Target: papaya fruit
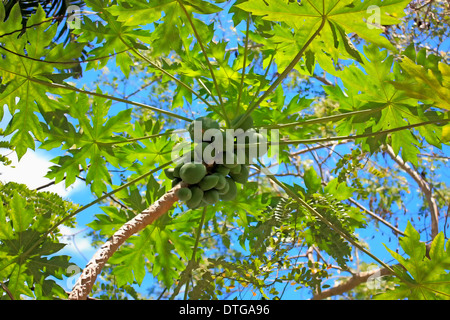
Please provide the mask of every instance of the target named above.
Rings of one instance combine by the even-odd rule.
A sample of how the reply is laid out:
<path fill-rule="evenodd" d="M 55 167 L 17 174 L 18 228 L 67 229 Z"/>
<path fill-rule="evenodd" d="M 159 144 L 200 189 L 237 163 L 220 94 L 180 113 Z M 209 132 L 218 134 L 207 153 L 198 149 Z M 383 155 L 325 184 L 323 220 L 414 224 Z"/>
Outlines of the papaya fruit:
<path fill-rule="evenodd" d="M 212 176 L 216 176 L 218 177 L 218 181 L 215 187 L 216 189 L 220 189 L 224 188 L 227 183 L 224 175 L 223 175 L 219 173 L 213 173 Z"/>
<path fill-rule="evenodd" d="M 235 199 L 237 195 L 237 187 L 235 181 L 229 177 L 226 177 L 227 182 L 229 187 L 227 192 L 224 194 L 220 194 L 219 197 L 222 200 L 227 201 Z"/>
<path fill-rule="evenodd" d="M 175 168 L 167 168 L 165 169 L 164 170 L 165 174 L 167 178 L 172 180 L 173 179 L 175 178 L 174 173 L 173 175 L 174 169 Z"/>
<path fill-rule="evenodd" d="M 229 168 L 225 167 L 222 165 L 216 165 L 215 169 L 214 169 L 216 173 L 219 173 L 225 176 L 229 174 L 230 170 Z"/>
<path fill-rule="evenodd" d="M 241 129 L 245 131 L 253 127 L 253 120 L 251 116 L 250 115 L 246 117 L 246 118 L 242 123 L 237 126 L 238 122 L 243 118 L 244 114 L 237 116 L 236 118 L 232 120 L 231 124 L 234 129 Z"/>
<path fill-rule="evenodd" d="M 187 201 L 186 202 L 187 207 L 191 209 L 194 209 L 200 205 L 203 198 L 204 192 L 200 188 L 196 186 L 193 186 L 189 188 L 191 192 L 191 198 Z"/>
<path fill-rule="evenodd" d="M 225 185 L 221 188 L 216 188 L 218 187 L 214 188 L 218 191 L 219 195 L 223 195 L 227 193 L 229 189 L 229 185 L 227 181 L 226 180 L 225 178 Z"/>
<path fill-rule="evenodd" d="M 239 174 L 241 171 L 241 169 L 243 165 L 239 164 L 237 166 L 230 169 L 230 174 Z"/>
<path fill-rule="evenodd" d="M 211 129 L 220 129 L 220 127 L 219 123 L 212 119 L 208 117 L 199 117 L 193 121 L 189 124 L 188 129 L 191 139 L 196 142 L 201 142 L 203 139 L 203 134 L 206 130 Z M 197 135 L 202 138 L 200 139 L 196 139 L 199 137 L 196 137 L 195 132 L 195 126 L 199 127 L 200 123 L 202 128 L 201 134 L 197 132 Z"/>
<path fill-rule="evenodd" d="M 176 193 L 177 197 L 182 201 L 186 201 L 190 200 L 192 196 L 192 191 L 188 188 L 185 187 L 178 189 Z"/>
<path fill-rule="evenodd" d="M 249 176 L 249 169 L 247 166 L 243 165 L 241 166 L 241 170 L 238 174 L 230 173 L 230 177 L 236 182 L 241 184 L 245 184 L 248 180 Z"/>
<path fill-rule="evenodd" d="M 198 184 L 199 187 L 204 191 L 212 189 L 216 186 L 219 180 L 219 176 L 217 175 L 206 175 Z"/>
<path fill-rule="evenodd" d="M 174 179 L 175 178 L 180 178 L 180 171 L 181 167 L 185 164 L 181 162 L 182 163 L 177 164 L 174 169 L 173 172 Z"/>
<path fill-rule="evenodd" d="M 175 178 L 173 179 L 172 180 L 172 187 L 174 187 L 183 180 L 179 179 L 181 178 Z"/>
<path fill-rule="evenodd" d="M 203 164 L 191 163 L 186 163 L 181 167 L 180 172 L 180 176 L 182 180 L 188 184 L 196 184 L 202 180 L 205 176 L 207 172 L 206 168 Z"/>
<path fill-rule="evenodd" d="M 208 204 L 215 204 L 218 200 L 219 202 L 219 196 L 220 196 L 217 190 L 213 189 L 210 190 L 206 191 L 205 190 L 203 197 L 203 201 L 207 203 Z"/>

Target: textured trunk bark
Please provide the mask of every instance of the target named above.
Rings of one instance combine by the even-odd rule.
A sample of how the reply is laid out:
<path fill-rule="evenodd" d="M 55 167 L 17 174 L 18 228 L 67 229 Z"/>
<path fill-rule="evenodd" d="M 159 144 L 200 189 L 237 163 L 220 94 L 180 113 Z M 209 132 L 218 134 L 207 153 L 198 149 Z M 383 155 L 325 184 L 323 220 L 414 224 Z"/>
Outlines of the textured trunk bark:
<path fill-rule="evenodd" d="M 180 183 L 176 186 L 166 193 L 148 208 L 123 225 L 117 232 L 106 241 L 94 255 L 84 269 L 80 277 L 69 295 L 69 300 L 86 300 L 88 295 L 91 291 L 97 277 L 100 273 L 106 263 L 109 259 L 119 247 L 122 244 L 130 237 L 144 228 L 169 211 L 177 200 L 176 191 L 184 185 Z"/>

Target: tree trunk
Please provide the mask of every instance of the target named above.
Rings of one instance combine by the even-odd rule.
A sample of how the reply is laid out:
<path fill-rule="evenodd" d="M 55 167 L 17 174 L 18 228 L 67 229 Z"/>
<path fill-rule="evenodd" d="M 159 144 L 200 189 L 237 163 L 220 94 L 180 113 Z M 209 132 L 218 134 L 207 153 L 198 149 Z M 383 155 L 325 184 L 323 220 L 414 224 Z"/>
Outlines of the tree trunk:
<path fill-rule="evenodd" d="M 185 185 L 181 183 L 176 186 L 166 193 L 148 208 L 123 225 L 117 232 L 106 241 L 94 255 L 86 266 L 69 295 L 69 300 L 86 300 L 88 295 L 91 291 L 97 277 L 100 273 L 106 263 L 109 259 L 119 247 L 122 244 L 130 237 L 152 223 L 161 216 L 170 210 L 173 205 L 179 199 L 176 195 L 176 191 Z"/>

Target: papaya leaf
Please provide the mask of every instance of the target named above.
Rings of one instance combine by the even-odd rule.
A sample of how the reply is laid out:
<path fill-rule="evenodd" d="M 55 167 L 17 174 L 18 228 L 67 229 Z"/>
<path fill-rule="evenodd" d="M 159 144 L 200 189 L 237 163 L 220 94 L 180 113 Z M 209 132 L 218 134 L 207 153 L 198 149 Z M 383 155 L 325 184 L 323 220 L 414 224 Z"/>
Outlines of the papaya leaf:
<path fill-rule="evenodd" d="M 338 132 L 343 135 L 351 133 L 353 130 L 359 133 L 376 132 L 428 121 L 437 115 L 433 112 L 425 111 L 424 106 L 419 103 L 418 97 L 410 96 L 395 84 L 406 81 L 407 77 L 400 72 L 399 66 L 391 55 L 385 50 L 381 50 L 374 45 L 364 47 L 363 65 L 350 65 L 342 71 L 332 72 L 343 81 L 343 88 L 333 87 L 326 87 L 327 92 L 332 100 L 339 101 L 342 109 L 348 111 L 373 109 L 373 113 L 361 118 L 356 117 L 342 121 L 337 127 Z M 416 135 L 414 131 L 404 130 L 392 133 L 389 141 L 387 136 L 374 138 L 366 138 L 357 141 L 371 151 L 377 150 L 381 144 L 390 143 L 396 154 L 402 153 L 403 159 L 417 165 L 417 156 L 423 143 L 421 136 L 428 142 L 438 147 L 442 144 L 441 139 L 441 130 L 438 126 L 431 124 L 417 129 L 420 135 Z"/>
<path fill-rule="evenodd" d="M 439 73 L 423 66 L 415 64 L 412 60 L 405 56 L 399 64 L 402 69 L 408 76 L 404 81 L 395 81 L 391 82 L 393 86 L 400 90 L 405 92 L 409 96 L 423 101 L 424 102 L 430 101 L 436 105 L 436 107 L 446 110 L 450 110 L 450 66 L 442 62 L 438 64 Z"/>
<path fill-rule="evenodd" d="M 0 34 L 6 34 L 2 39 L 3 44 L 0 50 L 7 53 L 0 61 L 0 76 L 2 83 L 5 87 L 0 93 L 0 104 L 7 104 L 10 112 L 13 116 L 6 129 L 5 134 L 13 134 L 11 142 L 15 147 L 19 160 L 29 148 L 34 150 L 35 146 L 34 138 L 42 142 L 45 136 L 37 114 L 40 110 L 49 111 L 65 108 L 55 100 L 50 98 L 49 94 L 59 94 L 57 90 L 44 85 L 50 83 L 55 68 L 64 69 L 74 65 L 70 64 L 60 64 L 54 63 L 62 60 L 69 62 L 81 55 L 82 45 L 74 46 L 74 45 L 64 48 L 60 45 L 54 47 L 52 41 L 57 31 L 57 25 L 51 25 L 51 21 L 47 19 L 44 10 L 39 6 L 36 11 L 27 22 L 27 32 L 20 36 L 18 31 L 22 30 L 21 21 L 21 12 L 18 2 L 11 11 L 7 20 L 0 25 Z M 3 21 L 5 15 L 3 3 L 0 7 L 0 17 Z M 58 55 L 58 61 L 46 62 L 49 58 L 55 58 Z"/>
<path fill-rule="evenodd" d="M 409 257 L 404 257 L 398 253 L 386 247 L 390 253 L 401 265 L 406 271 L 399 272 L 399 283 L 392 291 L 388 291 L 377 296 L 376 299 L 412 299 L 429 300 L 442 299 L 449 300 L 450 284 L 450 250 L 445 248 L 445 241 L 444 234 L 441 232 L 434 238 L 428 254 L 427 253 L 426 245 L 420 241 L 420 234 L 415 230 L 409 221 L 405 231 L 405 236 L 400 239 L 400 244 L 405 253 Z"/>
<path fill-rule="evenodd" d="M 307 188 L 308 193 L 314 194 L 312 193 L 318 192 L 321 187 L 321 183 L 322 179 L 319 177 L 317 173 L 313 167 L 310 167 L 305 170 L 304 177 L 304 181 Z"/>
<path fill-rule="evenodd" d="M 408 4 L 409 0 L 369 1 L 324 1 L 320 2 L 304 1 L 300 4 L 296 2 L 288 2 L 272 0 L 250 0 L 237 5 L 238 8 L 252 13 L 253 15 L 262 16 L 264 20 L 280 22 L 284 22 L 296 31 L 303 33 L 305 42 L 318 27 L 323 19 L 325 19 L 329 27 L 323 30 L 321 36 L 317 38 L 316 42 L 325 40 L 330 47 L 335 46 L 336 36 L 336 26 L 339 34 L 341 34 L 340 28 L 347 33 L 355 33 L 363 39 L 380 47 L 388 48 L 395 51 L 395 48 L 390 44 L 388 40 L 380 35 L 382 32 L 381 28 L 371 23 L 373 13 L 370 9 L 376 7 L 379 11 L 379 16 L 377 16 L 381 25 L 390 25 L 399 23 L 398 18 L 404 16 L 403 10 Z M 345 50 L 352 56 L 358 59 L 358 56 L 346 39 L 342 45 L 346 46 Z"/>
<path fill-rule="evenodd" d="M 148 2 L 144 0 L 128 0 L 126 1 L 119 1 L 119 5 L 111 6 L 108 10 L 111 14 L 118 17 L 118 21 L 122 22 L 128 26 L 148 25 L 149 24 L 157 21 L 161 18 L 163 13 L 178 12 L 178 15 L 182 15 L 181 7 L 177 0 L 161 0 Z M 200 0 L 184 0 L 183 4 L 191 11 L 202 14 L 210 14 L 220 12 L 222 9 L 212 3 Z"/>
<path fill-rule="evenodd" d="M 107 190 L 107 184 L 111 184 L 111 179 L 110 174 L 106 165 L 106 159 L 113 159 L 115 154 L 114 142 L 123 141 L 124 137 L 115 134 L 126 132 L 131 128 L 131 115 L 132 109 L 123 110 L 112 116 L 108 116 L 112 102 L 102 98 L 95 97 L 92 103 L 85 94 L 78 94 L 72 93 L 62 97 L 61 101 L 71 105 L 69 114 L 79 122 L 79 127 L 78 132 L 74 132 L 71 126 L 69 131 L 73 138 L 66 139 L 67 135 L 64 135 L 60 128 L 51 128 L 48 132 L 49 140 L 53 146 L 58 142 L 63 145 L 68 143 L 69 155 L 58 157 L 52 160 L 58 165 L 51 167 L 47 177 L 53 179 L 57 182 L 62 181 L 64 178 L 66 186 L 71 185 L 80 173 L 80 167 L 86 171 L 86 183 L 91 185 L 91 189 L 95 194 L 100 195 Z M 118 165 L 118 161 L 107 161 L 114 165 Z M 72 142 L 77 148 L 70 148 Z M 46 145 L 44 142 L 43 146 L 45 149 Z"/>
<path fill-rule="evenodd" d="M 62 278 L 69 266 L 69 257 L 64 255 L 56 255 L 66 245 L 58 241 L 56 237 L 46 236 L 52 222 L 56 221 L 62 215 L 66 215 L 65 209 L 69 210 L 73 207 L 56 195 L 45 192 L 30 191 L 23 185 L 9 183 L 0 187 L 0 241 L 2 245 L 0 249 L 0 278 L 4 282 L 13 298 L 18 299 L 22 295 L 44 299 L 52 298 L 57 296 L 63 298 L 65 294 L 58 284 L 48 279 L 48 277 Z M 40 286 L 37 293 L 30 288 Z M 53 233 L 60 236 L 58 229 Z"/>

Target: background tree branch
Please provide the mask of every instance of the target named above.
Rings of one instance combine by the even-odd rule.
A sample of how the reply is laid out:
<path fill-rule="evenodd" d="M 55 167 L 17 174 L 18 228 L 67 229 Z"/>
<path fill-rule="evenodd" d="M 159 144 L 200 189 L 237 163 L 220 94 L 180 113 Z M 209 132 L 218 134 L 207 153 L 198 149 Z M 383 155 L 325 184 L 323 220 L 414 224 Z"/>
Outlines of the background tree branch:
<path fill-rule="evenodd" d="M 400 168 L 406 172 L 417 183 L 423 194 L 428 203 L 430 211 L 431 219 L 431 236 L 433 240 L 439 232 L 439 221 L 438 223 L 439 215 L 439 211 L 437 203 L 432 192 L 431 186 L 429 184 L 417 171 L 408 164 L 400 157 L 396 155 L 391 147 L 387 146 L 385 150 L 388 155 L 398 164 Z"/>
<path fill-rule="evenodd" d="M 368 281 L 372 277 L 376 275 L 377 277 L 389 275 L 391 274 L 390 270 L 383 268 L 379 268 L 379 269 L 357 273 L 355 274 L 346 281 L 336 286 L 318 293 L 313 296 L 312 300 L 320 300 L 328 298 L 333 296 L 340 295 L 353 289 L 359 285 Z"/>

